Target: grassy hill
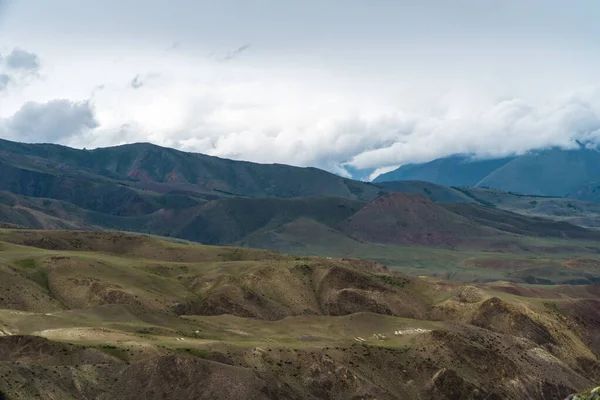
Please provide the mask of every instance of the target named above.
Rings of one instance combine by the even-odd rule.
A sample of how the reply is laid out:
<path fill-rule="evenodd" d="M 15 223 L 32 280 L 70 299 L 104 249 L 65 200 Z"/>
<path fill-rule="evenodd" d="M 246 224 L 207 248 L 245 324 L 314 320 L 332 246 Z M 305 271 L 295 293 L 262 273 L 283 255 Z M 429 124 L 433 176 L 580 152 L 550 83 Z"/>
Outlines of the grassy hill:
<path fill-rule="evenodd" d="M 289 256 L 269 251 L 196 245 L 122 233 L 6 230 L 0 232 L 0 394 L 6 399 L 159 399 L 168 398 L 253 399 L 340 399 L 355 398 L 408 399 L 421 398 L 466 399 L 560 398 L 593 387 L 598 378 L 600 349 L 598 308 L 600 292 L 596 286 L 537 286 L 502 283 L 464 285 L 441 280 L 410 277 L 373 262 L 348 259 Z"/>
<path fill-rule="evenodd" d="M 521 254 L 561 254 L 584 255 L 598 251 L 598 233 L 559 221 L 540 219 L 534 214 L 523 216 L 497 208 L 481 206 L 480 193 L 464 196 L 478 203 L 434 203 L 421 196 L 409 194 L 395 194 L 383 197 L 369 204 L 360 201 L 333 197 L 317 197 L 286 199 L 270 198 L 266 199 L 234 197 L 196 203 L 189 207 L 166 207 L 150 214 L 138 216 L 118 216 L 86 210 L 62 201 L 26 197 L 0 192 L 0 220 L 8 227 L 26 227 L 40 229 L 111 230 L 134 231 L 218 245 L 233 245 L 269 249 L 293 254 L 364 258 L 376 260 L 390 266 L 406 265 L 407 247 L 415 247 L 411 252 L 427 259 L 431 265 L 441 266 L 438 254 L 432 248 L 463 250 L 468 253 L 482 251 Z M 433 268 L 436 273 L 453 273 L 466 280 L 473 279 L 472 270 L 465 269 L 461 260 L 452 256 L 447 260 L 454 260 L 441 269 Z M 588 279 L 583 274 L 563 279 L 550 272 L 552 282 L 575 279 Z M 411 261 L 411 273 L 425 274 Z M 504 275 L 494 274 L 494 279 L 503 279 Z M 510 280 L 522 280 L 523 277 L 511 277 Z M 535 272 L 533 276 L 540 276 L 546 273 Z"/>
<path fill-rule="evenodd" d="M 87 151 L 52 145 L 32 145 L 0 141 L 0 161 L 3 173 L 0 179 L 0 223 L 2 227 L 18 228 L 138 232 L 217 245 L 231 245 L 269 249 L 304 256 L 356 257 L 375 260 L 394 267 L 400 266 L 417 275 L 437 274 L 467 281 L 483 276 L 488 280 L 506 279 L 519 282 L 538 278 L 555 282 L 589 282 L 598 275 L 589 268 L 565 274 L 561 262 L 598 251 L 597 234 L 565 223 L 569 222 L 586 227 L 600 226 L 600 209 L 594 204 L 574 200 L 520 195 L 479 188 L 449 187 L 415 181 L 388 182 L 375 185 L 352 181 L 313 169 L 243 163 L 142 144 Z M 501 265 L 507 253 L 514 257 L 539 257 L 538 261 L 511 275 L 499 269 L 466 265 L 463 256 L 457 257 L 447 249 L 461 250 L 466 254 L 493 253 Z M 404 192 L 410 195 L 387 195 L 394 192 Z M 542 221 L 539 216 L 556 221 Z M 549 256 L 552 261 L 542 265 Z"/>

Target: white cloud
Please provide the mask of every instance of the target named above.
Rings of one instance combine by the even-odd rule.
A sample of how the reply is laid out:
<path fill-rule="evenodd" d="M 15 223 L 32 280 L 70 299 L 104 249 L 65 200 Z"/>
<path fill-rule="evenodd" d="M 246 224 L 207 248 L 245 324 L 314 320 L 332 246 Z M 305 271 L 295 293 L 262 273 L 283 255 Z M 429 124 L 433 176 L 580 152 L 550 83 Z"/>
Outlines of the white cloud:
<path fill-rule="evenodd" d="M 6 90 L 11 80 L 10 76 L 7 74 L 2 73 L 1 75 L 0 73 L 0 92 Z"/>
<path fill-rule="evenodd" d="M 0 131 L 6 137 L 10 139 L 28 142 L 63 142 L 98 127 L 98 125 L 89 102 L 72 102 L 68 100 L 54 100 L 44 104 L 32 102 L 27 103 L 16 113 L 11 117 L 0 121 Z"/>
<path fill-rule="evenodd" d="M 599 46 L 600 28 L 596 20 L 598 2 L 585 1 L 576 8 L 551 0 L 539 8 L 532 3 L 512 0 L 482 7 L 474 2 L 435 2 L 435 7 L 415 2 L 383 2 L 343 1 L 266 2 L 260 10 L 246 2 L 230 0 L 215 2 L 183 0 L 178 8 L 161 1 L 149 0 L 142 9 L 134 0 L 108 0 L 90 9 L 65 0 L 14 2 L 0 29 L 0 48 L 4 54 L 13 54 L 11 64 L 40 75 L 11 91 L 14 79 L 6 57 L 5 84 L 0 74 L 0 118 L 4 119 L 2 135 L 16 140 L 53 141 L 85 148 L 143 141 L 237 159 L 320 167 L 346 176 L 348 168 L 373 176 L 403 163 L 424 161 L 458 152 L 489 156 L 499 156 L 551 145 L 572 146 L 574 139 L 597 141 L 600 124 L 600 90 L 595 89 L 600 60 L 595 49 Z M 12 50 L 17 43 L 27 50 Z M 80 104 L 77 99 L 92 99 Z"/>
<path fill-rule="evenodd" d="M 412 162 L 421 162 L 456 153 L 468 153 L 483 157 L 496 157 L 513 154 L 519 154 L 531 149 L 555 146 L 566 148 L 576 147 L 575 140 L 597 142 L 600 138 L 600 90 L 585 90 L 568 96 L 537 104 L 529 103 L 519 99 L 502 101 L 484 110 L 459 117 L 433 118 L 427 115 L 414 115 L 415 124 L 414 129 L 397 138 L 392 145 L 356 154 L 348 164 L 357 168 L 376 168 Z"/>
<path fill-rule="evenodd" d="M 380 175 L 390 172 L 400 167 L 400 165 L 391 165 L 393 166 L 388 166 L 375 169 L 375 171 L 369 175 L 369 181 L 372 181 Z"/>
<path fill-rule="evenodd" d="M 5 57 L 4 61 L 6 65 L 9 69 L 16 70 L 26 71 L 32 73 L 36 72 L 41 68 L 39 57 L 35 54 L 24 50 L 20 48 L 15 48 Z"/>

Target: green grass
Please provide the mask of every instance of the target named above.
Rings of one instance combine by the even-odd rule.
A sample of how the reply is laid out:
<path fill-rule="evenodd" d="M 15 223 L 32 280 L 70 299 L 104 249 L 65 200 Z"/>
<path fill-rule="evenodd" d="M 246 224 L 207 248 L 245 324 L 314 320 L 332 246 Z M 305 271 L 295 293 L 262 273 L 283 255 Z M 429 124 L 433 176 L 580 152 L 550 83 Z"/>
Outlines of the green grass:
<path fill-rule="evenodd" d="M 387 275 L 375 275 L 376 278 L 381 280 L 387 284 L 391 286 L 402 288 L 403 288 L 408 284 L 409 280 L 404 278 L 391 277 Z"/>
<path fill-rule="evenodd" d="M 25 259 L 17 260 L 13 262 L 16 266 L 23 268 L 34 268 L 37 266 L 37 262 L 35 259 L 31 258 L 27 258 Z"/>

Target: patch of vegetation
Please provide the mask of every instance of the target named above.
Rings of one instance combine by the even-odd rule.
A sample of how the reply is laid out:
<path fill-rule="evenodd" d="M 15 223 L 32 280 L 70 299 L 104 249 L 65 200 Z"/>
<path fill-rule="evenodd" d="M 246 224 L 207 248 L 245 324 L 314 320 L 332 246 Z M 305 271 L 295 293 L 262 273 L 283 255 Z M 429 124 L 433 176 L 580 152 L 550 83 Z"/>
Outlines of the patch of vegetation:
<path fill-rule="evenodd" d="M 468 197 L 472 199 L 478 203 L 484 206 L 492 208 L 496 208 L 496 206 L 494 203 L 484 200 L 480 199 L 474 195 L 474 194 L 465 188 L 459 187 L 451 187 L 454 189 L 462 193 Z"/>
<path fill-rule="evenodd" d="M 112 345 L 102 345 L 98 347 L 99 350 L 111 356 L 121 360 L 127 363 L 129 359 L 128 354 L 126 350 L 116 346 Z"/>
<path fill-rule="evenodd" d="M 46 272 L 40 269 L 40 270 L 35 271 L 29 278 L 43 288 L 49 292 L 47 293 L 51 293 L 49 281 L 48 276 Z"/>
<path fill-rule="evenodd" d="M 537 195 L 535 194 L 526 194 L 515 192 L 509 191 L 505 193 L 518 197 L 525 197 L 544 198 L 556 198 L 556 196 Z"/>
<path fill-rule="evenodd" d="M 547 308 L 548 308 L 550 311 L 561 314 L 559 310 L 556 302 L 543 302 L 543 306 Z"/>
<path fill-rule="evenodd" d="M 185 348 L 181 349 L 178 349 L 179 351 L 184 353 L 198 358 L 207 359 L 209 355 L 209 351 L 205 349 L 193 348 Z"/>
<path fill-rule="evenodd" d="M 242 261 L 244 258 L 244 254 L 242 250 L 240 249 L 232 249 L 232 250 L 225 253 L 221 254 L 220 255 L 223 261 Z"/>
<path fill-rule="evenodd" d="M 373 275 L 376 277 L 380 280 L 391 286 L 402 288 L 404 288 L 409 281 L 408 279 L 404 278 L 398 278 L 387 275 Z"/>
<path fill-rule="evenodd" d="M 26 259 L 18 260 L 14 262 L 14 266 L 15 265 L 19 267 L 29 269 L 34 268 L 38 265 L 37 264 L 36 260 L 32 258 L 28 258 Z"/>

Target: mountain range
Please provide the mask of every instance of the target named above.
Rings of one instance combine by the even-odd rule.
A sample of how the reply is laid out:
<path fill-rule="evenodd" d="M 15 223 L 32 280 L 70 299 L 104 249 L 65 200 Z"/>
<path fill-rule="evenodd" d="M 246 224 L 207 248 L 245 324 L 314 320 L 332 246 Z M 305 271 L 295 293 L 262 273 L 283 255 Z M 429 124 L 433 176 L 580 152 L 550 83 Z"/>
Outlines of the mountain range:
<path fill-rule="evenodd" d="M 595 148 L 589 148 L 582 145 L 578 149 L 568 150 L 556 148 L 530 152 L 522 155 L 495 159 L 477 159 L 467 155 L 455 155 L 420 164 L 409 164 L 377 177 L 374 182 L 413 180 L 425 181 L 450 186 L 486 187 L 503 191 L 532 195 L 565 197 L 588 201 L 600 201 L 600 152 Z"/>
<path fill-rule="evenodd" d="M 467 259 L 477 259 L 486 252 L 509 253 L 512 260 L 523 254 L 591 254 L 599 250 L 600 204 L 565 198 L 524 195 L 477 187 L 451 187 L 420 181 L 402 181 L 367 183 L 348 179 L 317 169 L 234 161 L 145 144 L 136 144 L 93 150 L 79 150 L 51 144 L 26 144 L 0 140 L 0 225 L 6 228 L 57 230 L 129 231 L 187 240 L 212 245 L 230 245 L 269 249 L 292 254 L 366 258 L 379 261 L 389 266 L 402 266 L 420 274 L 450 274 L 461 280 L 479 279 L 483 272 L 486 278 L 519 281 L 542 279 L 553 282 L 590 282 L 600 275 L 590 269 L 562 274 L 562 268 L 553 261 L 540 269 L 536 263 L 523 270 L 497 269 L 491 274 L 468 265 Z M 427 260 L 426 272 L 419 271 L 419 265 Z M 457 250 L 476 253 L 448 253 Z"/>
<path fill-rule="evenodd" d="M 344 399 L 540 399 L 559 398 L 593 387 L 600 378 L 600 290 L 600 202 L 412 180 L 367 183 L 347 179 L 317 169 L 234 161 L 141 143 L 95 150 L 79 150 L 61 146 L 0 141 L 0 399 L 54 398 L 59 399 Z M 468 165 L 462 177 L 478 178 Z M 498 169 L 498 160 L 484 165 Z"/>

